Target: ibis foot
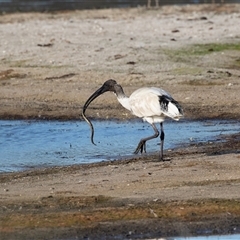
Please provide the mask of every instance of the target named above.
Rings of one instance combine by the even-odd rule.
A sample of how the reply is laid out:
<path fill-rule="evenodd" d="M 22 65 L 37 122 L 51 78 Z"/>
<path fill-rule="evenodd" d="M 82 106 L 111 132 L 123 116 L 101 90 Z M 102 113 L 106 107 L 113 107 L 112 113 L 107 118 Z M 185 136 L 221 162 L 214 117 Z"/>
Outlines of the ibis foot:
<path fill-rule="evenodd" d="M 134 150 L 134 154 L 138 154 L 140 150 L 141 154 L 144 153 L 142 152 L 146 153 L 146 141 L 142 140 L 141 140 L 138 145 L 135 151 Z"/>

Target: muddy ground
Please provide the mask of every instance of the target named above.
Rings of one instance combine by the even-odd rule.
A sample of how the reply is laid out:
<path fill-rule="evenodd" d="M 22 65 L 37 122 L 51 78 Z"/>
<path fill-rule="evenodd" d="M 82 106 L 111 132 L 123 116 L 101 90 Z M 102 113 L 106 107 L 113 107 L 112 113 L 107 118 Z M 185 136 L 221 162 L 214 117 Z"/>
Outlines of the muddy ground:
<path fill-rule="evenodd" d="M 110 9 L 52 13 L 4 14 L 0 16 L 0 119 L 81 119 L 81 107 L 89 96 L 106 80 L 110 78 L 116 79 L 123 87 L 127 95 L 140 86 L 158 86 L 170 92 L 182 105 L 187 119 L 240 119 L 240 28 L 240 5 L 167 6 L 156 9 Z M 50 168 L 24 172 L 0 174 L 0 239 L 85 239 L 140 238 L 236 233 L 240 233 L 240 164 L 240 135 L 236 134 L 231 136 L 226 136 L 220 141 L 184 146 L 164 153 L 172 160 L 164 162 L 157 161 L 157 155 L 142 155 L 135 158 L 95 164 Z M 130 119 L 135 118 L 120 106 L 113 95 L 108 93 L 91 104 L 87 112 L 89 117 L 102 119 Z"/>

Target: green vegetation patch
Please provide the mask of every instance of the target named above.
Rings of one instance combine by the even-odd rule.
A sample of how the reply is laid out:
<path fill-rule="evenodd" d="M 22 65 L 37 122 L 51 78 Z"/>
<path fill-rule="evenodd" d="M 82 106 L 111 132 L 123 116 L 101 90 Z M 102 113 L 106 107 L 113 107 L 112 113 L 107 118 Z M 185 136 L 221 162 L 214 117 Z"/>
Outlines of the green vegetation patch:
<path fill-rule="evenodd" d="M 240 51 L 240 43 L 210 43 L 208 44 L 196 44 L 191 47 L 190 52 L 191 54 L 196 55 L 205 55 L 214 52 L 221 52 L 229 50 L 233 50 Z"/>
<path fill-rule="evenodd" d="M 240 43 L 209 43 L 207 44 L 195 44 L 188 47 L 186 47 L 179 49 L 161 49 L 161 51 L 175 61 L 190 62 L 192 61 L 192 57 L 201 56 L 203 56 L 215 52 L 234 51 L 240 51 Z"/>

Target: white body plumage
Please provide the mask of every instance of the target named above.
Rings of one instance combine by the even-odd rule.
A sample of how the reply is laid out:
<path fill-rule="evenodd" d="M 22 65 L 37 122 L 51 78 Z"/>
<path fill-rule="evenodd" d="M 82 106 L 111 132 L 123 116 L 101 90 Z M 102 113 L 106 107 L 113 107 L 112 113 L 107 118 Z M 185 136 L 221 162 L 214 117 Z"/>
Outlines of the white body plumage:
<path fill-rule="evenodd" d="M 163 122 L 166 117 L 169 117 L 175 120 L 179 120 L 183 115 L 182 110 L 176 101 L 174 101 L 170 94 L 162 89 L 154 87 L 145 87 L 137 90 L 132 93 L 129 98 L 124 95 L 116 96 L 121 105 L 127 109 L 132 112 L 132 114 L 150 123 L 150 124 L 159 122 Z"/>

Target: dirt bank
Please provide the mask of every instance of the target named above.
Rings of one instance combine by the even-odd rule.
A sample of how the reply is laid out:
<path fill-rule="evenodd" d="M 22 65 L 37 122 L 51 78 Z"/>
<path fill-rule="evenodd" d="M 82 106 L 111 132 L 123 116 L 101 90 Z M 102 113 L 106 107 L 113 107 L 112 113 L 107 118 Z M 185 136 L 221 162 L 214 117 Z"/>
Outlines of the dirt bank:
<path fill-rule="evenodd" d="M 0 16 L 0 29 L 1 33 L 0 56 L 1 61 L 0 72 L 0 118 L 52 118 L 79 119 L 82 105 L 91 93 L 105 81 L 110 78 L 116 79 L 124 88 L 127 94 L 141 86 L 158 86 L 170 92 L 184 107 L 186 118 L 210 118 L 214 117 L 227 118 L 239 118 L 239 65 L 240 36 L 239 31 L 240 20 L 239 15 L 240 9 L 239 5 L 217 5 L 213 7 L 209 5 L 195 6 L 169 6 L 163 7 L 157 10 L 135 9 L 114 9 L 91 11 L 81 11 L 50 14 L 12 14 Z M 97 101 L 89 114 L 94 117 L 103 118 L 132 118 L 131 114 L 121 108 L 112 94 L 107 94 Z"/>
<path fill-rule="evenodd" d="M 170 92 L 183 106 L 186 118 L 191 119 L 213 118 L 240 119 L 240 86 L 239 82 L 240 76 L 240 5 L 167 6 L 157 9 L 148 10 L 144 8 L 132 9 L 114 9 L 41 14 L 9 14 L 0 16 L 0 87 L 0 119 L 34 118 L 45 119 L 80 119 L 81 107 L 88 97 L 107 79 L 114 78 L 122 85 L 127 94 L 141 86 L 159 86 Z M 239 134 L 225 137 L 224 141 L 189 146 L 165 152 L 172 161 L 158 162 L 156 155 L 149 155 L 128 159 L 87 165 L 42 169 L 20 173 L 0 174 L 0 239 L 51 239 L 88 238 L 93 239 L 117 236 L 121 238 L 139 238 L 180 235 L 193 235 L 240 232 L 239 153 Z M 112 118 L 129 119 L 133 117 L 119 105 L 112 94 L 106 94 L 93 103 L 87 112 L 89 117 L 107 119 Z"/>

